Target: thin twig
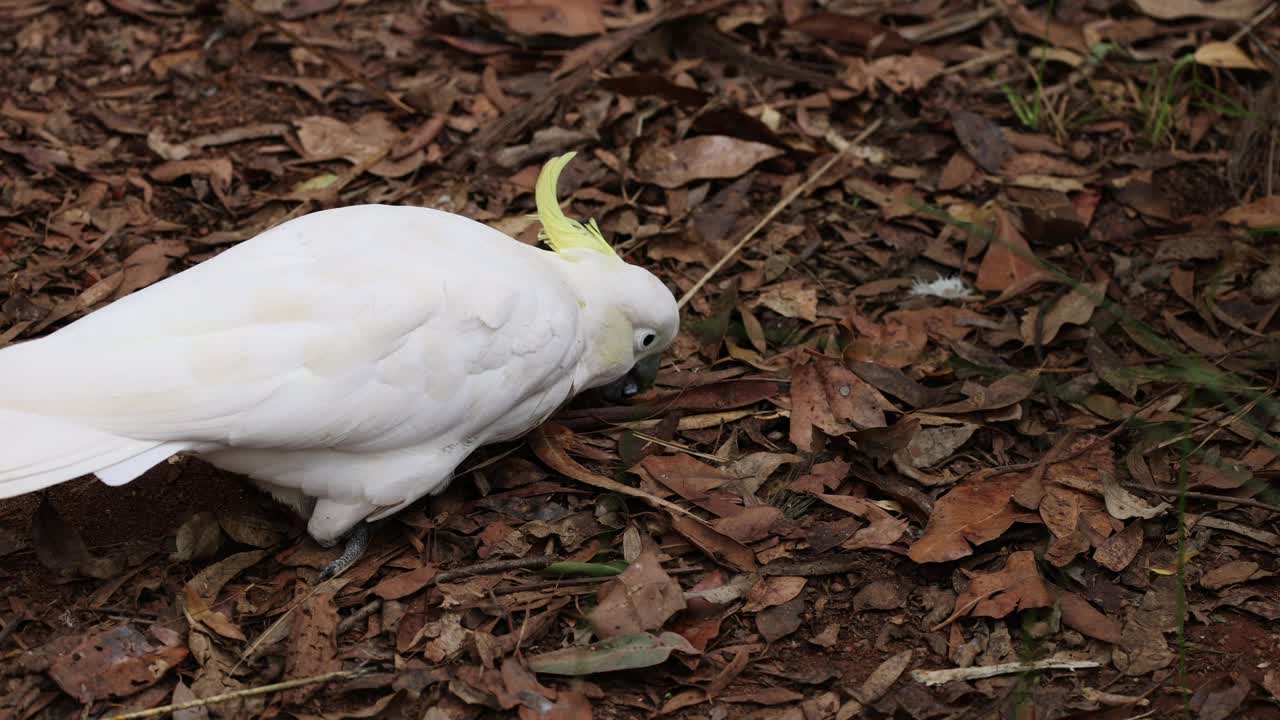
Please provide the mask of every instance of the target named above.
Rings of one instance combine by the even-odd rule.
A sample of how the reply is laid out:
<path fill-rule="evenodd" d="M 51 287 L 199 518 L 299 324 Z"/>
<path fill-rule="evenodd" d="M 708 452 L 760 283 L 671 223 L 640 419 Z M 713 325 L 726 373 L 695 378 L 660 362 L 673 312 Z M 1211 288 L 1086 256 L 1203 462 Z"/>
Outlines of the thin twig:
<path fill-rule="evenodd" d="M 683 308 L 702 287 L 734 258 L 754 237 L 761 230 L 796 199 L 811 190 L 834 164 L 846 156 L 850 149 L 858 146 L 882 124 L 882 118 L 877 118 L 852 141 L 834 154 L 824 163 L 803 183 L 786 195 L 721 258 L 678 300 L 678 307 Z"/>
<path fill-rule="evenodd" d="M 468 576 L 488 574 L 520 569 L 543 569 L 555 562 L 556 558 L 549 556 L 532 557 L 487 561 L 440 573 L 433 579 L 433 584 L 437 584 Z"/>
<path fill-rule="evenodd" d="M 1162 489 L 1138 483 L 1126 483 L 1125 487 L 1144 491 L 1166 497 L 1176 497 L 1183 494 L 1188 498 L 1228 503 L 1265 509 L 1280 514 L 1280 506 L 1255 499 L 1194 491 L 1180 491 L 1176 489 Z"/>
<path fill-rule="evenodd" d="M 130 720 L 160 716 L 178 711 L 218 704 L 238 699 L 277 692 L 337 680 L 353 679 L 365 674 L 368 670 L 358 669 L 356 670 L 331 672 L 316 676 L 285 681 L 258 687 L 229 692 L 191 701 L 156 707 L 146 710 L 111 716 L 104 720 Z"/>
<path fill-rule="evenodd" d="M 514 559 L 487 561 L 440 573 L 434 577 L 424 588 L 434 587 L 440 583 L 463 577 L 508 571 L 519 569 L 542 569 L 557 561 L 553 556 L 538 556 Z M 340 622 L 337 629 L 337 635 L 341 636 L 354 627 L 361 621 L 380 610 L 382 606 L 382 599 L 374 599 L 359 608 L 349 616 Z"/>

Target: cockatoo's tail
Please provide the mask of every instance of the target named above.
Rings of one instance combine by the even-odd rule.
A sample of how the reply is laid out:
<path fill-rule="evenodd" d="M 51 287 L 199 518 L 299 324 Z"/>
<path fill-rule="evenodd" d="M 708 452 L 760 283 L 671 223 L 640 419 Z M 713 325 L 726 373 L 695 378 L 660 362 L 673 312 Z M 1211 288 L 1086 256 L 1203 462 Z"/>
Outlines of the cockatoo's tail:
<path fill-rule="evenodd" d="M 128 482 L 177 452 L 197 453 L 215 465 L 245 475 L 308 518 L 309 533 L 329 545 L 363 521 L 385 517 L 446 486 L 457 466 L 476 446 L 515 438 L 541 423 L 577 392 L 625 380 L 634 367 L 651 367 L 679 330 L 675 299 L 654 275 L 620 259 L 592 220 L 584 225 L 565 216 L 556 200 L 556 180 L 573 153 L 549 160 L 537 182 L 536 203 L 550 251 L 530 246 L 463 216 L 427 208 L 363 205 L 320 211 L 286 222 L 183 272 L 133 293 L 43 338 L 0 349 L 0 498 L 33 491 L 91 473 L 113 486 Z"/>

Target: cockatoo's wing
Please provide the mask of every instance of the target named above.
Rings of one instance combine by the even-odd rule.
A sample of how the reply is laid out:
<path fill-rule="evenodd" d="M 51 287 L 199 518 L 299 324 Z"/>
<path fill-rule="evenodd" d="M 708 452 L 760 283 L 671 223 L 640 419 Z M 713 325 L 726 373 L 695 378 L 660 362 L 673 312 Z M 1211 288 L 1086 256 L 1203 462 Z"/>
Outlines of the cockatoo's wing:
<path fill-rule="evenodd" d="M 100 310 L 50 336 L 0 351 L 0 495 L 13 495 L 134 458 L 145 467 L 181 449 L 207 446 L 291 449 L 328 448 L 352 452 L 379 452 L 488 434 L 512 408 L 550 413 L 567 392 L 539 401 L 545 390 L 571 374 L 581 352 L 577 299 L 538 250 L 461 216 L 419 208 L 359 206 L 306 215 Z"/>

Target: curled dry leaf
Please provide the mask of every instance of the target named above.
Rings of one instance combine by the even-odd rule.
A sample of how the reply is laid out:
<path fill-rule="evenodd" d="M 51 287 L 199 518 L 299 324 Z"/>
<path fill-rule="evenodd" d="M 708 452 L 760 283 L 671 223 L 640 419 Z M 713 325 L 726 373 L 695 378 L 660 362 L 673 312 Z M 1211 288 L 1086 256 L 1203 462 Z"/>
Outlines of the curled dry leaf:
<path fill-rule="evenodd" d="M 170 182 L 184 176 L 196 175 L 208 178 L 218 192 L 224 195 L 230 191 L 233 177 L 233 167 L 230 159 L 223 157 L 202 159 L 176 160 L 166 162 L 151 169 L 148 173 L 152 178 L 162 182 Z"/>
<path fill-rule="evenodd" d="M 837 718 L 853 718 L 861 716 L 867 704 L 874 703 L 886 694 L 911 664 L 915 653 L 911 650 L 904 650 L 882 662 L 865 680 L 854 698 L 843 704 L 837 714 Z"/>
<path fill-rule="evenodd" d="M 938 500 L 926 526 L 924 534 L 909 548 L 909 557 L 916 562 L 945 562 L 972 555 L 972 546 L 995 540 L 1016 522 L 1039 522 L 1038 516 L 1015 511 L 1011 499 L 1023 482 L 1023 476 L 1011 473 L 992 477 L 989 472 L 982 472 L 964 481 Z"/>
<path fill-rule="evenodd" d="M 1017 610 L 1047 607 L 1052 606 L 1052 599 L 1036 565 L 1035 554 L 1031 551 L 1018 551 L 1009 555 L 1005 569 L 990 573 L 969 573 L 971 579 L 968 587 L 957 599 L 957 608 L 962 609 L 972 606 L 972 616 L 1002 618 Z"/>
<path fill-rule="evenodd" d="M 217 516 L 218 522 L 224 533 L 235 542 L 258 548 L 270 548 L 281 544 L 289 536 L 289 528 L 262 517 L 233 511 L 220 511 Z"/>
<path fill-rule="evenodd" d="M 1039 379 L 1039 371 L 1032 371 L 1021 373 L 1012 373 L 995 381 L 989 387 L 972 382 L 965 382 L 961 389 L 967 399 L 928 409 L 928 412 L 936 414 L 957 414 L 996 410 L 1019 403 L 1028 398 L 1036 387 Z"/>
<path fill-rule="evenodd" d="M 223 542 L 223 534 L 215 514 L 207 511 L 196 513 L 179 527 L 176 537 L 176 551 L 172 558 L 179 561 L 187 561 L 211 557 L 217 553 Z"/>
<path fill-rule="evenodd" d="M 1104 297 L 1109 281 L 1104 279 L 1095 282 L 1085 283 L 1069 292 L 1050 307 L 1042 322 L 1037 319 L 1040 313 L 1040 307 L 1034 307 L 1023 316 L 1020 331 L 1023 341 L 1029 345 L 1037 341 L 1037 326 L 1040 330 L 1039 343 L 1046 345 L 1054 340 L 1063 326 L 1067 324 L 1084 325 L 1088 323 L 1099 301 Z"/>
<path fill-rule="evenodd" d="M 1109 473 L 1102 473 L 1102 479 L 1105 505 L 1109 514 L 1120 521 L 1135 518 L 1150 519 L 1165 513 L 1171 509 L 1170 504 L 1163 501 L 1154 506 L 1134 495 L 1120 485 L 1114 476 Z"/>
<path fill-rule="evenodd" d="M 697 180 L 724 178 L 736 178 L 744 174 L 761 162 L 782 155 L 784 150 L 768 145 L 722 135 L 706 135 L 683 140 L 671 145 L 654 145 L 644 149 L 636 159 L 635 168 L 638 179 L 669 189 L 677 188 Z"/>

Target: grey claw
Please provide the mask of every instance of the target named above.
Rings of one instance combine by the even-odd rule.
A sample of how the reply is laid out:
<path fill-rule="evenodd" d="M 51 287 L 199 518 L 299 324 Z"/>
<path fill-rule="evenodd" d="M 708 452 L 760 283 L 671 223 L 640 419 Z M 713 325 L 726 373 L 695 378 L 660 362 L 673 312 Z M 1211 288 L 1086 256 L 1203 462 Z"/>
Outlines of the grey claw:
<path fill-rule="evenodd" d="M 351 567 L 363 556 L 367 549 L 369 541 L 368 523 L 360 522 L 352 531 L 348 537 L 343 552 L 327 566 L 323 570 L 320 576 L 321 581 L 337 576 Z"/>

